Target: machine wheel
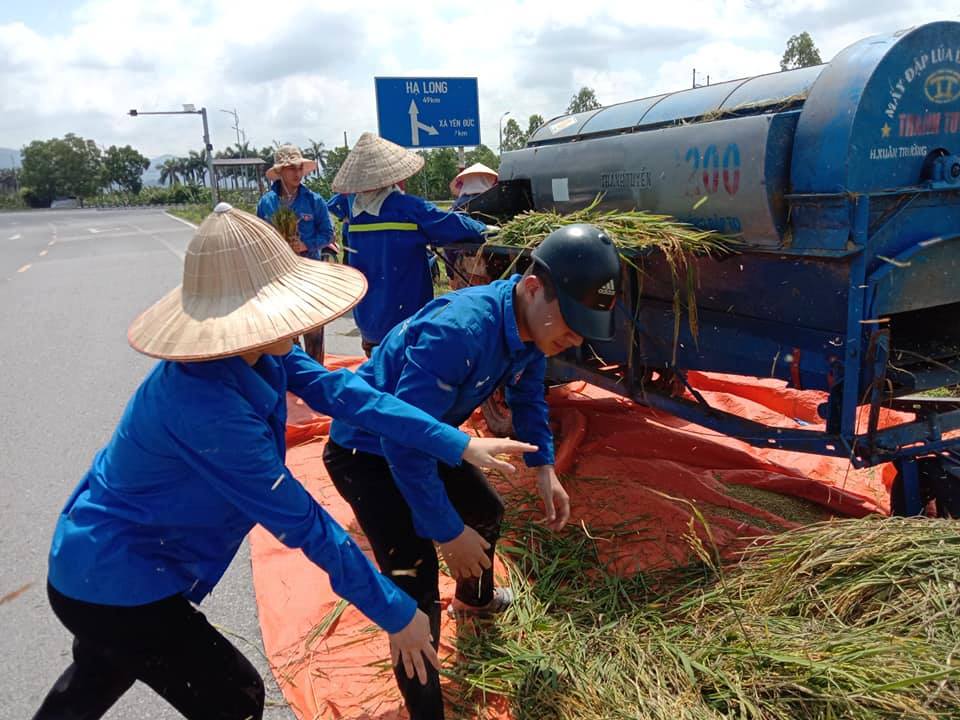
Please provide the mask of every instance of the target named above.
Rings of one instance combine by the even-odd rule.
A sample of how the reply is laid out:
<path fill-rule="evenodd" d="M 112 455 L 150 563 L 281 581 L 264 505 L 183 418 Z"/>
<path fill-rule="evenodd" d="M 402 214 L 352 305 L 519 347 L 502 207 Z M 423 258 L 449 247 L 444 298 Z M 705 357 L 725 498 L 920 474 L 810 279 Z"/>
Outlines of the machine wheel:
<path fill-rule="evenodd" d="M 481 411 L 490 432 L 499 437 L 512 437 L 514 433 L 512 422 L 512 412 L 506 402 L 504 389 L 501 385 L 481 406 Z"/>

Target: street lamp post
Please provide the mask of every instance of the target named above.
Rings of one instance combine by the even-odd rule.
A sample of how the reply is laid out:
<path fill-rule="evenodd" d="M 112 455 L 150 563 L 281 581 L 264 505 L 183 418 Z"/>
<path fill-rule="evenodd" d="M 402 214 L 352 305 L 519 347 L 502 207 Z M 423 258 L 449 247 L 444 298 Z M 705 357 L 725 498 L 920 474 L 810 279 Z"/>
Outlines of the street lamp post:
<path fill-rule="evenodd" d="M 499 134 L 498 155 L 502 155 L 502 150 L 503 120 L 506 116 L 510 114 L 510 111 L 505 111 L 501 116 L 499 122 Z"/>
<path fill-rule="evenodd" d="M 184 104 L 182 111 L 164 111 L 142 112 L 135 109 L 131 109 L 128 114 L 133 117 L 141 115 L 164 115 L 187 114 L 198 114 L 202 116 L 204 146 L 206 153 L 206 159 L 211 191 L 212 202 L 215 207 L 219 200 L 219 196 L 214 175 L 213 161 L 212 156 L 213 147 L 210 141 L 207 118 L 206 108 L 202 107 L 200 110 L 196 110 L 193 104 Z"/>

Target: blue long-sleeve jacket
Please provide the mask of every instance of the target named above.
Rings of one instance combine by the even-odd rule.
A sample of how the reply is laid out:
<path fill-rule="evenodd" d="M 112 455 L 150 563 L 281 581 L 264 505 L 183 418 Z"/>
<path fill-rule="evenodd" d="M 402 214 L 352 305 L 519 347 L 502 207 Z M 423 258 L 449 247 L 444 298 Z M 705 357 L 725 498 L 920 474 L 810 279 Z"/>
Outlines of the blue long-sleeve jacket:
<path fill-rule="evenodd" d="M 406 442 L 447 462 L 458 463 L 468 439 L 464 434 L 375 389 L 348 371 L 329 372 L 297 348 L 283 358 L 265 355 L 252 368 L 240 356 L 205 362 L 159 362 L 132 397 L 109 444 L 96 455 L 93 464 L 66 504 L 56 527 L 49 559 L 49 580 L 56 589 L 69 597 L 93 603 L 126 606 L 144 604 L 179 593 L 198 603 L 218 582 L 247 534 L 258 522 L 290 548 L 297 548 L 328 572 L 333 589 L 390 633 L 404 627 L 414 615 L 415 602 L 377 571 L 339 525 L 315 501 L 285 466 L 286 390 L 301 396 L 312 408 Z"/>
<path fill-rule="evenodd" d="M 433 286 L 426 253 L 426 245 L 440 246 L 454 242 L 481 240 L 485 225 L 461 213 L 447 212 L 420 198 L 395 191 L 384 200 L 378 217 L 361 211 L 355 218 L 351 212 L 353 196 L 334 195 L 328 204 L 331 212 L 343 221 L 342 231 L 347 251 L 345 255 L 348 263 L 362 272 L 368 280 L 369 291 L 354 310 L 354 318 L 364 340 L 377 343 L 399 322 L 411 316 L 433 298 Z"/>
<path fill-rule="evenodd" d="M 325 199 L 301 183 L 298 193 L 290 209 L 298 215 L 298 228 L 301 240 L 307 247 L 306 257 L 317 260 L 321 259 L 321 250 L 333 241 L 334 231 Z M 269 223 L 280 206 L 281 183 L 278 179 L 272 184 L 271 189 L 260 198 L 257 208 L 257 216 Z"/>
<path fill-rule="evenodd" d="M 431 302 L 411 318 L 391 330 L 369 360 L 360 367 L 357 374 L 373 386 L 401 398 L 453 426 L 459 426 L 502 383 L 506 385 L 506 400 L 513 412 L 513 424 L 518 439 L 537 445 L 538 451 L 524 455 L 527 466 L 553 465 L 554 455 L 544 385 L 546 358 L 533 344 L 521 341 L 514 309 L 514 288 L 521 276 L 516 275 L 509 279 L 450 293 Z M 403 447 L 396 436 L 372 433 L 350 424 L 349 420 L 334 420 L 330 437 L 342 446 L 384 456 L 388 460 L 397 486 L 408 502 L 418 535 L 443 543 L 462 533 L 464 523 L 450 502 L 437 471 L 436 461 L 420 450 Z"/>

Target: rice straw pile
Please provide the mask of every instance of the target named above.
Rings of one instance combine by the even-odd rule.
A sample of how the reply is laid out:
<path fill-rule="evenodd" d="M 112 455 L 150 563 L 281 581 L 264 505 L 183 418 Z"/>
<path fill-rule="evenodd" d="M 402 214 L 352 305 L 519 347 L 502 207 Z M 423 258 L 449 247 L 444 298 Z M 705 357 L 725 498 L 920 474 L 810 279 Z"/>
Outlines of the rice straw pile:
<path fill-rule="evenodd" d="M 527 251 L 535 248 L 550 232 L 567 225 L 577 223 L 590 223 L 604 230 L 617 247 L 624 263 L 638 271 L 641 282 L 644 272 L 644 257 L 653 252 L 662 253 L 670 270 L 674 290 L 673 305 L 675 324 L 674 340 L 676 344 L 682 310 L 682 299 L 685 293 L 690 331 L 695 339 L 698 334 L 695 292 L 696 281 L 692 261 L 696 256 L 710 256 L 727 253 L 735 248 L 739 241 L 710 230 L 702 230 L 668 216 L 639 211 L 610 210 L 601 212 L 597 210 L 602 198 L 599 194 L 590 205 L 581 210 L 565 215 L 554 212 L 524 212 L 502 225 L 500 231 L 492 240 L 494 244 L 520 247 Z M 505 272 L 504 278 L 512 272 L 519 255 Z"/>
<path fill-rule="evenodd" d="M 593 540 L 578 527 L 556 537 L 532 521 L 519 522 L 514 514 L 504 554 L 517 600 L 504 616 L 471 629 L 469 623 L 459 627 L 459 661 L 448 670 L 455 686 L 448 699 L 464 717 L 483 717 L 487 691 L 507 697 L 515 720 L 603 720 L 753 718 L 956 718 L 960 712 L 960 536 L 954 521 L 910 518 L 832 520 L 773 537 L 751 547 L 738 565 L 724 570 L 692 531 L 689 540 L 704 564 L 673 576 L 620 578 L 606 573 L 598 562 Z"/>

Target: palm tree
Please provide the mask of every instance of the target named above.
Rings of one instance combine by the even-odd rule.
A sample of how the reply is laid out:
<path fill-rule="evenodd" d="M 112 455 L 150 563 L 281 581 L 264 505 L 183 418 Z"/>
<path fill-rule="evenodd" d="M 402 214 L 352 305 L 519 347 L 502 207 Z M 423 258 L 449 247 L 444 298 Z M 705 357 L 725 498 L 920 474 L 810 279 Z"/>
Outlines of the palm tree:
<path fill-rule="evenodd" d="M 195 182 L 200 185 L 205 185 L 206 173 L 206 150 L 203 150 L 199 153 L 195 151 L 191 150 L 187 159 L 191 172 L 191 177 L 195 178 Z"/>
<path fill-rule="evenodd" d="M 183 157 L 178 157 L 176 160 L 176 166 L 180 177 L 189 184 L 191 181 L 189 163 L 188 159 Z"/>
<path fill-rule="evenodd" d="M 307 138 L 310 145 L 309 149 L 305 149 L 304 154 L 307 158 L 315 160 L 318 164 L 318 167 L 315 171 L 316 176 L 321 178 L 326 168 L 326 152 L 324 143 L 315 141 L 311 138 Z"/>
<path fill-rule="evenodd" d="M 178 158 L 168 158 L 162 163 L 160 170 L 160 178 L 159 178 L 161 185 L 165 182 L 171 186 L 179 181 L 179 174 L 180 166 Z"/>

